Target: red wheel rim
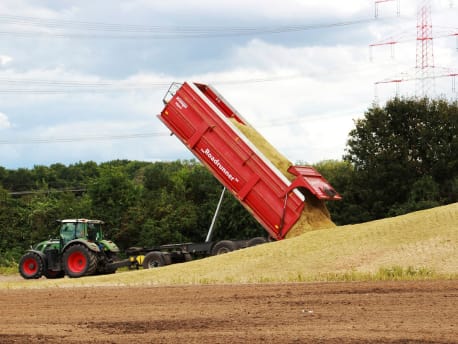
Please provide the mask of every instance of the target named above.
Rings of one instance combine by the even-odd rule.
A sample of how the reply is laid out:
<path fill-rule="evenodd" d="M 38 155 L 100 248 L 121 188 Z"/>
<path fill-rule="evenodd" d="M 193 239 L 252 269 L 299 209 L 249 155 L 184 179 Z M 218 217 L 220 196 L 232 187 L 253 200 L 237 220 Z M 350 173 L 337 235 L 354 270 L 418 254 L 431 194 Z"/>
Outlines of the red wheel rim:
<path fill-rule="evenodd" d="M 28 258 L 23 262 L 22 267 L 22 269 L 25 274 L 30 276 L 35 274 L 38 270 L 38 262 L 33 258 Z"/>
<path fill-rule="evenodd" d="M 85 255 L 81 252 L 73 252 L 68 258 L 67 264 L 69 269 L 71 272 L 76 273 L 80 273 L 84 271 L 86 267 L 87 263 L 87 259 Z"/>

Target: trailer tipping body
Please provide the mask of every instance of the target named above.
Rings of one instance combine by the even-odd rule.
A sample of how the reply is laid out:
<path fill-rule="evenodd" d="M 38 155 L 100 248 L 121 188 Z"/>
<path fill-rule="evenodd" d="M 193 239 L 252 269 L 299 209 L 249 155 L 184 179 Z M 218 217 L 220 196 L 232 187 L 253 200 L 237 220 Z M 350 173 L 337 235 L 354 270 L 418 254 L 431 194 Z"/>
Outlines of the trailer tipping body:
<path fill-rule="evenodd" d="M 237 127 L 233 120 L 245 126 L 246 122 L 216 90 L 208 85 L 186 82 L 182 84 L 172 84 L 164 99 L 165 107 L 158 117 L 241 203 L 257 220 L 273 239 L 283 239 L 300 217 L 304 207 L 305 196 L 297 189 L 306 188 L 318 199 L 333 200 L 342 198 L 319 173 L 311 167 L 299 166 L 291 166 L 288 171 L 296 177 L 290 182 Z"/>

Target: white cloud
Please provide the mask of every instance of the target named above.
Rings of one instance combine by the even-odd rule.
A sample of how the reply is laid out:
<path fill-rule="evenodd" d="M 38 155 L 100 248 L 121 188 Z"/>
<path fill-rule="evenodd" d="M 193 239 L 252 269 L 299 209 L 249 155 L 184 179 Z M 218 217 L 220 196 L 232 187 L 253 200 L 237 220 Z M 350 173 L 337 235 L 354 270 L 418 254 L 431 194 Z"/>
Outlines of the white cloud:
<path fill-rule="evenodd" d="M 0 66 L 4 66 L 11 62 L 13 60 L 12 57 L 5 55 L 0 55 Z"/>
<path fill-rule="evenodd" d="M 5 114 L 0 112 L 0 129 L 10 128 L 11 126 L 11 125 L 8 118 Z"/>

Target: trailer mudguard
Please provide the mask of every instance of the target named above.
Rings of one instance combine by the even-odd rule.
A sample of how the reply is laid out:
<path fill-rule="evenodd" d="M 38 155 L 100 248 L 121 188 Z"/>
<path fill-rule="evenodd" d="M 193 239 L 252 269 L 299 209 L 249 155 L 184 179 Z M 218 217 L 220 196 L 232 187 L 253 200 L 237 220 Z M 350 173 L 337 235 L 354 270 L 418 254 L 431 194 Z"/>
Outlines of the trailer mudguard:
<path fill-rule="evenodd" d="M 110 240 L 100 240 L 99 243 L 103 246 L 103 250 L 115 253 L 119 253 L 120 251 L 119 247 L 112 241 Z"/>
<path fill-rule="evenodd" d="M 95 243 L 80 239 L 76 239 L 67 243 L 62 250 L 63 253 L 68 247 L 72 246 L 77 243 L 83 244 L 85 246 L 90 250 L 97 253 L 101 252 L 101 250 L 99 246 Z"/>
<path fill-rule="evenodd" d="M 34 249 L 30 249 L 25 252 L 32 252 L 38 255 L 41 259 L 43 263 L 45 268 L 46 268 L 47 264 L 46 254 L 41 251 L 39 251 Z"/>

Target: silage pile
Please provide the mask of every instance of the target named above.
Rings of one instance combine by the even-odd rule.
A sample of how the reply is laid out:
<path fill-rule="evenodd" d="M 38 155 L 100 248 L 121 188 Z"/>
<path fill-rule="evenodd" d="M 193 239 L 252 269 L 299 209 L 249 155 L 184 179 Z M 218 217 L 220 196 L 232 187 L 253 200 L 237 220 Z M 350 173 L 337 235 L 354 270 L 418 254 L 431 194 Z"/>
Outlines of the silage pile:
<path fill-rule="evenodd" d="M 390 278 L 388 274 L 379 275 L 380 268 L 389 273 L 394 268 L 405 272 L 410 271 L 403 279 L 415 278 L 420 279 L 458 279 L 458 203 L 445 206 L 421 211 L 405 215 L 360 224 L 343 226 L 309 232 L 291 239 L 278 241 L 203 259 L 196 260 L 182 264 L 175 264 L 159 268 L 136 271 L 119 272 L 111 275 L 100 275 L 74 279 L 55 279 L 25 280 L 21 279 L 17 282 L 0 281 L 0 289 L 26 288 L 71 287 L 169 285 L 231 283 L 275 283 L 317 281 L 384 280 Z"/>
<path fill-rule="evenodd" d="M 304 233 L 312 230 L 328 228 L 335 226 L 330 217 L 330 214 L 324 202 L 316 198 L 307 190 L 305 193 L 306 200 L 304 209 L 301 216 L 294 226 L 291 228 L 286 237 L 288 238 L 300 235 Z M 289 167 L 293 165 L 290 161 L 279 152 L 253 127 L 247 123 L 246 124 L 242 124 L 233 119 L 232 122 L 247 138 L 273 165 L 277 167 L 282 174 L 291 181 L 296 177 L 287 171 Z"/>

